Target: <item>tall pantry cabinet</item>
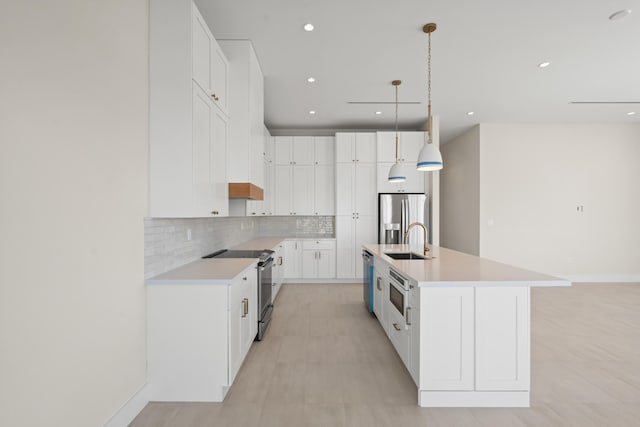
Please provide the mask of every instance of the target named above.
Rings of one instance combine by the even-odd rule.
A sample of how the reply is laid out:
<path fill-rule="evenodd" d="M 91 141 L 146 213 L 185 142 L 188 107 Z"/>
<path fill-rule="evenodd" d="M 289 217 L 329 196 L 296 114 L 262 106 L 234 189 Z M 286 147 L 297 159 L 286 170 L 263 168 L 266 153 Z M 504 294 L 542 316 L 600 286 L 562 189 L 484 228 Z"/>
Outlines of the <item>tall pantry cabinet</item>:
<path fill-rule="evenodd" d="M 361 244 L 376 242 L 377 205 L 376 190 L 376 133 L 336 133 L 336 220 L 335 224 L 337 244 L 336 261 L 336 276 L 340 279 L 362 278 Z"/>
<path fill-rule="evenodd" d="M 150 22 L 149 86 L 150 106 L 150 217 L 207 217 L 228 215 L 227 159 L 228 133 L 228 61 L 192 0 L 149 0 Z"/>

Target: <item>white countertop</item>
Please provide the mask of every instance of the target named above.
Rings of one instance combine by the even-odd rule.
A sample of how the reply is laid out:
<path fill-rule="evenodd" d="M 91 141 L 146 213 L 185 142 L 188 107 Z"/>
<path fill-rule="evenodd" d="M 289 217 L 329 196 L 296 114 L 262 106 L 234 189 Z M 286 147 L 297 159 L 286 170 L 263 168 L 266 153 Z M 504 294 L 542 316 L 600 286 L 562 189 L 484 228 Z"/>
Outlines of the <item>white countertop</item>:
<path fill-rule="evenodd" d="M 430 255 L 435 258 L 428 260 L 395 260 L 385 255 L 384 252 L 412 252 L 422 254 L 422 248 L 408 245 L 386 245 L 368 244 L 362 246 L 399 272 L 418 282 L 418 285 L 423 287 L 428 286 L 570 286 L 571 282 L 563 279 L 527 270 L 441 247 L 431 246 Z"/>
<path fill-rule="evenodd" d="M 235 258 L 212 258 L 197 260 L 146 280 L 146 284 L 221 284 L 226 285 L 230 283 L 244 271 L 257 262 L 257 259 Z M 275 249 L 286 237 L 271 237 L 255 239 L 236 246 L 229 249 L 238 250 L 250 250 Z"/>

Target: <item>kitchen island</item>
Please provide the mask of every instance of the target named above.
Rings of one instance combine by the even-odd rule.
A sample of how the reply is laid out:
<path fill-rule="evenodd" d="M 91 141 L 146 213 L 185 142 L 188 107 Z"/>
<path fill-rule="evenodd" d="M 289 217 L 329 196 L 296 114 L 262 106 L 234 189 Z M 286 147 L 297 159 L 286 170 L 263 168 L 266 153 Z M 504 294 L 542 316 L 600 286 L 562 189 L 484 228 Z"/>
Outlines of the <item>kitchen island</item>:
<path fill-rule="evenodd" d="M 530 388 L 530 287 L 535 286 L 571 286 L 568 281 L 440 247 L 432 247 L 429 255 L 432 259 L 393 259 L 387 253 L 422 253 L 422 248 L 405 245 L 380 245 L 370 244 L 362 247 L 374 255 L 374 312 L 417 386 L 419 406 L 427 407 L 529 407 Z"/>

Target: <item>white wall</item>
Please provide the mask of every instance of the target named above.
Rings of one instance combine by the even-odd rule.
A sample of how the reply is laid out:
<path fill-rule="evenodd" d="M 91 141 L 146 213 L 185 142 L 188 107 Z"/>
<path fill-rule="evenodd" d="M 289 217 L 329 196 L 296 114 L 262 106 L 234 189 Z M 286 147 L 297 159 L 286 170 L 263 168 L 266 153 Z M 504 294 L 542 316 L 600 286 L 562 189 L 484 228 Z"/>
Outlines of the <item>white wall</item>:
<path fill-rule="evenodd" d="M 440 172 L 441 180 L 440 198 L 441 220 L 441 246 L 475 255 L 479 255 L 479 240 L 480 172 L 479 156 L 480 150 L 480 129 L 478 125 L 467 132 L 453 140 L 441 146 L 444 166 Z"/>
<path fill-rule="evenodd" d="M 640 223 L 637 216 L 640 211 L 640 125 L 609 124 L 589 125 L 515 125 L 481 124 L 480 129 L 480 256 L 539 271 L 570 278 L 579 281 L 640 281 Z M 580 213 L 577 206 L 585 206 Z"/>
<path fill-rule="evenodd" d="M 148 7 L 146 1 L 107 1 L 63 0 L 54 2 L 32 1 L 4 2 L 0 16 L 0 56 L 2 60 L 0 87 L 0 182 L 2 201 L 0 224 L 0 347 L 0 426 L 102 426 L 145 382 L 145 291 L 143 283 L 143 218 L 147 210 L 148 100 Z"/>

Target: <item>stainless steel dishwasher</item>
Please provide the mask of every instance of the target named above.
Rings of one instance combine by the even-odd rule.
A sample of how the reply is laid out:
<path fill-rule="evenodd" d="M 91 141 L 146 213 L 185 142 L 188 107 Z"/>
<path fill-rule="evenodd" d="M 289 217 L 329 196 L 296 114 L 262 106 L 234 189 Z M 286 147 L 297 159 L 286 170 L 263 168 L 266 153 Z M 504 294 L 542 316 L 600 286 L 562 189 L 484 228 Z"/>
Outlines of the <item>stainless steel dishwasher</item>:
<path fill-rule="evenodd" d="M 366 308 L 369 312 L 373 312 L 374 301 L 373 288 L 373 272 L 374 258 L 372 254 L 364 249 L 362 253 L 363 263 L 363 295 Z"/>

